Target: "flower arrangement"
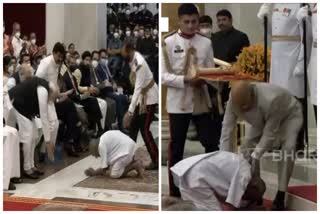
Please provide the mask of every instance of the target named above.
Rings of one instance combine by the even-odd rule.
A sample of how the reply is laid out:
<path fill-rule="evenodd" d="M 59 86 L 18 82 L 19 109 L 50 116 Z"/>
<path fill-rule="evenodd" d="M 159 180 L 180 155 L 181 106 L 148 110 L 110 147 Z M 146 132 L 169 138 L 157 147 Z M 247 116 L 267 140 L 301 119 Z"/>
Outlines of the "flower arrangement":
<path fill-rule="evenodd" d="M 243 48 L 242 52 L 238 55 L 237 61 L 234 65 L 234 70 L 238 73 L 250 76 L 255 79 L 262 81 L 264 80 L 264 47 L 262 44 L 258 43 L 259 44 L 255 44 L 248 47 Z M 271 55 L 271 51 L 269 48 L 267 51 L 267 71 L 269 72 L 270 68 Z M 269 73 L 268 74 L 269 77 Z"/>

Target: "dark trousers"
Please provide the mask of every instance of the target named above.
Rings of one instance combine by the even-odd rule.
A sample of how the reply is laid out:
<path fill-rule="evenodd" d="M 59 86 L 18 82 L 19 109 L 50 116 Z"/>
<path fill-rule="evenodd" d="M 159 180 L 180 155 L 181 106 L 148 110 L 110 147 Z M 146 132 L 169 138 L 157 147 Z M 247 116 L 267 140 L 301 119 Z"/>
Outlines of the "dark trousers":
<path fill-rule="evenodd" d="M 303 125 L 300 130 L 298 134 L 297 143 L 297 145 L 296 150 L 299 151 L 304 150 L 305 146 L 304 141 L 304 126 L 305 128 L 304 124 L 308 121 L 305 121 L 304 115 L 303 118 Z M 303 108 L 303 115 L 305 114 L 305 110 L 303 106 L 304 100 L 303 98 L 297 100 L 301 103 L 302 110 Z"/>
<path fill-rule="evenodd" d="M 135 114 L 134 118 L 132 120 L 130 127 L 130 137 L 136 142 L 137 138 L 139 131 L 140 131 L 146 146 L 149 154 L 153 163 L 157 165 L 158 163 L 158 149 L 151 132 L 150 130 L 150 126 L 153 118 L 156 105 L 147 105 L 146 113 L 142 114 Z M 137 107 L 136 112 L 139 112 L 139 107 Z"/>
<path fill-rule="evenodd" d="M 70 142 L 70 140 L 73 140 L 74 146 L 79 146 L 79 141 L 81 133 L 81 129 L 76 125 L 80 122 L 78 117 L 76 108 L 72 100 L 69 99 L 63 102 L 57 103 L 55 105 L 58 119 L 64 122 L 65 126 L 65 128 L 59 129 L 59 134 L 60 138 L 63 138 L 63 141 Z"/>
<path fill-rule="evenodd" d="M 314 109 L 315 119 L 317 124 L 317 105 L 313 105 Z"/>
<path fill-rule="evenodd" d="M 168 147 L 168 167 L 170 196 L 180 197 L 181 195 L 178 187 L 175 186 L 171 172 L 170 168 L 183 159 L 185 143 L 190 122 L 190 120 L 193 120 L 201 142 L 205 148 L 206 152 L 212 152 L 218 150 L 218 136 L 215 132 L 213 127 L 213 123 L 211 117 L 209 113 L 194 116 L 190 113 L 191 114 L 169 114 L 170 138 L 171 138 Z"/>
<path fill-rule="evenodd" d="M 116 105 L 116 115 L 118 123 L 118 126 L 119 130 L 123 130 L 123 119 L 124 115 L 127 110 L 128 106 L 128 100 L 126 96 L 124 95 L 119 95 L 113 92 L 106 92 L 102 95 L 105 97 L 107 97 L 115 101 Z"/>
<path fill-rule="evenodd" d="M 84 111 L 88 114 L 88 118 L 91 129 L 93 126 L 94 128 L 96 124 L 99 123 L 102 118 L 102 114 L 100 109 L 99 104 L 97 99 L 92 97 L 89 97 L 89 98 L 82 100 L 79 103 L 84 107 Z"/>

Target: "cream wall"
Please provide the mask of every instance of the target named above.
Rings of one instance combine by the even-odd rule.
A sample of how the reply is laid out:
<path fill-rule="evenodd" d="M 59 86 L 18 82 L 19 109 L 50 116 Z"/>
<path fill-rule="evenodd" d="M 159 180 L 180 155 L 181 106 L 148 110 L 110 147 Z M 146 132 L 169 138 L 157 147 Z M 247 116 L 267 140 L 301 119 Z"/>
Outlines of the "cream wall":
<path fill-rule="evenodd" d="M 46 4 L 46 44 L 49 51 L 51 51 L 53 47 L 54 43 L 58 41 L 63 42 L 67 45 L 72 42 L 76 45 L 76 48 L 80 53 L 86 50 L 90 50 L 91 51 L 95 49 L 106 48 L 106 34 L 105 30 L 106 26 L 106 4 Z"/>

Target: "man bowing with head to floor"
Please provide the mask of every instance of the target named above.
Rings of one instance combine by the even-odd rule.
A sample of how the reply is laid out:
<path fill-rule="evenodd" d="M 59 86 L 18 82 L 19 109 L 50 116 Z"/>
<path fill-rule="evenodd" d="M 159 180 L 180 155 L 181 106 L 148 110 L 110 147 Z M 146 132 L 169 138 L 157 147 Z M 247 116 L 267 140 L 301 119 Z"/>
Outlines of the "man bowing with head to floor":
<path fill-rule="evenodd" d="M 273 203 L 272 210 L 281 210 L 285 209 L 285 195 L 292 172 L 294 164 L 295 150 L 297 142 L 297 137 L 303 121 L 302 108 L 298 100 L 290 94 L 287 90 L 275 85 L 264 83 L 259 83 L 251 84 L 247 82 L 241 81 L 236 83 L 232 87 L 223 122 L 222 134 L 220 140 L 221 146 L 220 150 L 230 151 L 232 146 L 232 142 L 231 138 L 233 130 L 236 125 L 237 119 L 246 121 L 248 124 L 246 131 L 245 142 L 240 149 L 244 156 L 252 166 L 252 173 L 259 176 L 259 162 L 264 152 L 276 147 L 281 148 L 280 152 L 281 160 L 278 164 L 278 191 Z"/>

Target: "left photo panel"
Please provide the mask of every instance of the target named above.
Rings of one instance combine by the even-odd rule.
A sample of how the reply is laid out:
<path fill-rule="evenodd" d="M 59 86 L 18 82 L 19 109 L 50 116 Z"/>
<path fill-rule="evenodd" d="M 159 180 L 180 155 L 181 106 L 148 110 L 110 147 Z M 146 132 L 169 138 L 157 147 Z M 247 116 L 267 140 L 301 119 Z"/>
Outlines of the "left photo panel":
<path fill-rule="evenodd" d="M 109 3 L 105 4 L 3 3 L 3 207 L 4 211 L 150 211 L 159 209 L 159 183 L 158 166 L 159 131 L 158 46 L 158 4 Z"/>

